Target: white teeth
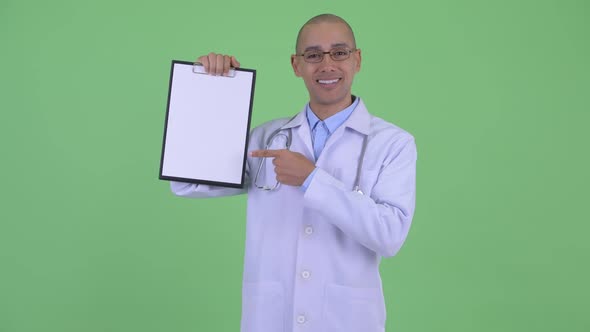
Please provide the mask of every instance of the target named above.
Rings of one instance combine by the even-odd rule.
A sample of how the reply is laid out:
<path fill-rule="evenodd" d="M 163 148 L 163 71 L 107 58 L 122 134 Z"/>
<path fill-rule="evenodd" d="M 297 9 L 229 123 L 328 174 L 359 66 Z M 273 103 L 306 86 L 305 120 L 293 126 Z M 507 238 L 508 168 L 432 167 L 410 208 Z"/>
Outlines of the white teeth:
<path fill-rule="evenodd" d="M 321 84 L 330 84 L 335 83 L 339 81 L 339 79 L 335 79 L 331 80 L 319 80 L 317 81 Z"/>

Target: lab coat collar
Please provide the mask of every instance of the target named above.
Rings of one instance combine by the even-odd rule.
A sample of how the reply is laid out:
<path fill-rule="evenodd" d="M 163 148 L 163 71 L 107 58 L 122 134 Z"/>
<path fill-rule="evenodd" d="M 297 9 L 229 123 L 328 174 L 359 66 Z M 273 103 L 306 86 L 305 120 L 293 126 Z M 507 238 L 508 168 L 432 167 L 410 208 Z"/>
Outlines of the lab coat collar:
<path fill-rule="evenodd" d="M 361 98 L 355 109 L 342 126 L 339 127 L 330 137 L 326 143 L 324 150 L 329 149 L 331 145 L 343 135 L 346 128 L 350 128 L 364 135 L 369 135 L 370 129 L 371 116 L 368 112 Z M 302 110 L 291 120 L 286 124 L 281 127 L 284 129 L 294 128 L 302 143 L 305 149 L 301 151 L 308 159 L 313 160 L 314 158 L 311 136 L 311 130 L 308 123 L 306 113 L 306 106 L 304 106 Z M 323 158 L 321 154 L 318 161 Z"/>
<path fill-rule="evenodd" d="M 344 123 L 344 127 L 345 126 L 365 135 L 369 135 L 371 117 L 364 104 L 363 100 L 358 97 L 359 101 L 358 105 L 349 117 Z M 298 127 L 302 125 L 307 121 L 306 112 L 306 106 L 304 106 L 302 110 L 290 121 L 281 128 L 287 129 Z"/>
<path fill-rule="evenodd" d="M 294 128 L 300 126 L 306 122 L 304 121 L 307 121 L 305 113 L 306 109 L 305 106 L 301 112 L 300 112 L 292 119 L 289 122 L 282 126 L 283 129 L 287 129 Z"/>
<path fill-rule="evenodd" d="M 369 135 L 370 131 L 371 116 L 364 104 L 363 100 L 359 98 L 359 103 L 348 119 L 344 122 L 344 126 L 352 129 L 364 135 Z"/>

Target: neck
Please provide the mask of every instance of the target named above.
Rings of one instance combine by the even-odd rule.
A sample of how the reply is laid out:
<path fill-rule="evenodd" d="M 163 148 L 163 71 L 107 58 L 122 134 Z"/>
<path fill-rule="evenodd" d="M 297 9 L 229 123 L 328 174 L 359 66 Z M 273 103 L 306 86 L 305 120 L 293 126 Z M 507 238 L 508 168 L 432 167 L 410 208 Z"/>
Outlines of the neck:
<path fill-rule="evenodd" d="M 353 100 L 352 96 L 347 97 L 343 101 L 336 104 L 332 104 L 328 105 L 314 102 L 310 100 L 310 107 L 314 114 L 322 121 L 339 112 L 343 110 L 352 104 Z"/>

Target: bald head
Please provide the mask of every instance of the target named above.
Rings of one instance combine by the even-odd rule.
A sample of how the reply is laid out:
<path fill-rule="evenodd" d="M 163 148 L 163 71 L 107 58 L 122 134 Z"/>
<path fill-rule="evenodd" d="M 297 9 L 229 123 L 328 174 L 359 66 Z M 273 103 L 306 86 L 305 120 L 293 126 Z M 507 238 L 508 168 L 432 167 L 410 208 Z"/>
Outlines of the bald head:
<path fill-rule="evenodd" d="M 302 31 L 308 26 L 313 24 L 328 23 L 340 23 L 345 25 L 349 31 L 352 38 L 353 43 L 352 47 L 356 49 L 356 43 L 353 31 L 349 24 L 345 20 L 338 16 L 331 14 L 321 14 L 312 18 L 305 23 L 300 29 L 297 36 L 295 51 L 296 53 L 300 53 L 299 47 Z"/>

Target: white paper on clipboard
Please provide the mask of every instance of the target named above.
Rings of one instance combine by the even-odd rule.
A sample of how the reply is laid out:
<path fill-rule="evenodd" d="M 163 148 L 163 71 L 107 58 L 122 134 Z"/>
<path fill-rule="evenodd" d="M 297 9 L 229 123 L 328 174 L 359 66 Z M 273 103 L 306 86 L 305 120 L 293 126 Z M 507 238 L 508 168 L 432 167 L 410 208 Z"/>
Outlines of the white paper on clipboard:
<path fill-rule="evenodd" d="M 173 60 L 172 64 L 159 179 L 208 184 L 238 188 L 243 188 L 248 138 L 252 109 L 256 71 L 249 69 L 232 69 L 233 77 L 207 75 L 194 70 L 195 63 Z"/>

